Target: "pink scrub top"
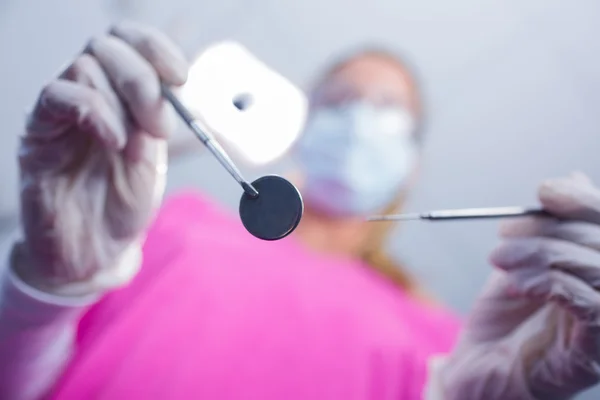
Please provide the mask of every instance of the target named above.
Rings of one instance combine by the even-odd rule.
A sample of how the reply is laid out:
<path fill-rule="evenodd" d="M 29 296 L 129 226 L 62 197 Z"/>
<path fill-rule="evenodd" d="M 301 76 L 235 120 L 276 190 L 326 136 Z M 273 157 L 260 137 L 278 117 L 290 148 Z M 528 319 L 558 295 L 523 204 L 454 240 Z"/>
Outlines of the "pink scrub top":
<path fill-rule="evenodd" d="M 459 320 L 446 310 L 415 301 L 362 263 L 313 254 L 290 237 L 277 242 L 267 242 L 254 238 L 244 230 L 239 219 L 198 194 L 187 192 L 171 198 L 165 203 L 149 232 L 145 243 L 143 268 L 132 284 L 108 295 L 90 309 L 80 321 L 74 358 L 52 392 L 50 399 L 73 400 L 177 400 L 190 399 L 307 400 L 420 399 L 426 379 L 428 357 L 450 351 L 459 330 Z"/>

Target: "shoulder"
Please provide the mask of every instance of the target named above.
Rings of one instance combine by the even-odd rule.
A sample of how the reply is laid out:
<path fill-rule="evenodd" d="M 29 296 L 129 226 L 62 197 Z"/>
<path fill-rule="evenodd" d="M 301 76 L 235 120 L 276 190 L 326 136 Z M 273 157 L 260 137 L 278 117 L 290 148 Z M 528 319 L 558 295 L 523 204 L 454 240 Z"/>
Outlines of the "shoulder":
<path fill-rule="evenodd" d="M 228 241 L 234 236 L 244 232 L 237 216 L 229 209 L 221 205 L 210 197 L 198 191 L 190 189 L 178 192 L 167 197 L 163 203 L 147 232 L 145 250 L 146 260 L 150 254 L 162 247 L 175 247 L 190 244 L 189 241 L 208 243 L 216 241 Z"/>
<path fill-rule="evenodd" d="M 177 192 L 167 197 L 163 203 L 154 221 L 153 227 L 165 227 L 177 225 L 185 220 L 185 226 L 205 226 L 212 223 L 233 223 L 235 220 L 233 213 L 220 205 L 214 200 L 207 195 L 192 189 Z"/>

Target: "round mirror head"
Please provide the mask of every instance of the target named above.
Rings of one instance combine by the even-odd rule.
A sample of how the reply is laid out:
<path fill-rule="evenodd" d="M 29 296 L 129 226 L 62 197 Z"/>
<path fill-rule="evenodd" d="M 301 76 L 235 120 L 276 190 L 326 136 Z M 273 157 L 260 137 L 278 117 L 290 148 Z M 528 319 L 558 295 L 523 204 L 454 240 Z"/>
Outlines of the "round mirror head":
<path fill-rule="evenodd" d="M 280 176 L 268 175 L 255 180 L 252 185 L 259 193 L 258 197 L 254 198 L 243 192 L 240 202 L 239 209 L 240 217 L 245 228 L 254 236 L 261 239 L 270 241 L 282 239 L 295 230 L 301 219 L 304 207 L 301 195 L 297 188 L 291 183 Z"/>

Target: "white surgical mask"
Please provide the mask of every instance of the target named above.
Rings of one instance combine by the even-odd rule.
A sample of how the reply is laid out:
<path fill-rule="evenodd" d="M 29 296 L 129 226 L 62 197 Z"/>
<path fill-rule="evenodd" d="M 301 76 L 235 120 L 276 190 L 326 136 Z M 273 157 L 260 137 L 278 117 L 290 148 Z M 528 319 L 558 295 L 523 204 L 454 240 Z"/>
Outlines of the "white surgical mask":
<path fill-rule="evenodd" d="M 361 215 L 378 211 L 390 203 L 406 183 L 415 163 L 417 151 L 413 136 L 414 128 L 414 120 L 409 112 L 399 107 L 382 107 L 364 102 L 358 102 L 343 106 L 316 110 L 311 116 L 295 150 L 295 154 L 305 173 L 303 196 L 311 206 L 333 215 Z"/>

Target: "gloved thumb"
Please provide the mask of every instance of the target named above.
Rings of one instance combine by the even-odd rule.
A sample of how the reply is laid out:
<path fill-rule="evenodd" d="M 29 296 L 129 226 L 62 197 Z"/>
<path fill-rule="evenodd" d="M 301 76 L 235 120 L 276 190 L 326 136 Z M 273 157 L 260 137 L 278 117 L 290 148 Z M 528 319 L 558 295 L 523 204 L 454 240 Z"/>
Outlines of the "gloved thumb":
<path fill-rule="evenodd" d="M 541 184 L 538 193 L 539 199 L 544 209 L 559 218 L 572 219 L 596 223 L 600 223 L 600 189 L 594 185 L 588 177 L 581 173 L 575 173 L 568 177 L 556 179 L 548 180 Z"/>

